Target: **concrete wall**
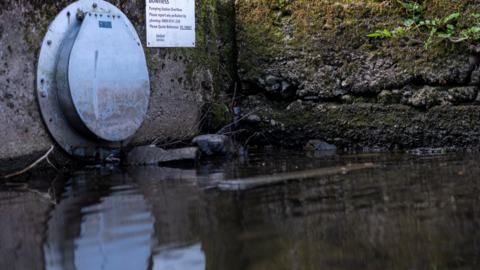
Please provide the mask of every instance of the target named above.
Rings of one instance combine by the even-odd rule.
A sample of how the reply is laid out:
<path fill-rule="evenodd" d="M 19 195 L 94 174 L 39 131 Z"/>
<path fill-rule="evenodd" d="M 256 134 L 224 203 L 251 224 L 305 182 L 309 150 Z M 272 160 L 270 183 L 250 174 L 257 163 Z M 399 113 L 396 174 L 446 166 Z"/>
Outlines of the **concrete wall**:
<path fill-rule="evenodd" d="M 123 11 L 135 27 L 142 41 L 146 56 L 151 82 L 151 94 L 149 107 L 145 121 L 131 142 L 131 145 L 145 144 L 155 139 L 169 136 L 185 136 L 197 133 L 196 125 L 201 117 L 200 112 L 204 101 L 211 101 L 220 93 L 231 88 L 236 68 L 234 59 L 235 55 L 234 41 L 232 43 L 235 16 L 233 2 L 225 0 L 196 0 L 196 48 L 146 48 L 145 43 L 145 1 L 110 0 L 110 2 Z M 51 0 L 47 1 L 33 0 L 22 0 L 18 1 L 1 1 L 0 7 L 0 174 L 24 167 L 49 149 L 51 145 L 55 145 L 42 122 L 35 96 L 35 67 L 41 43 L 49 25 L 60 11 L 74 1 Z M 78 163 L 58 147 L 54 150 L 63 165 Z"/>

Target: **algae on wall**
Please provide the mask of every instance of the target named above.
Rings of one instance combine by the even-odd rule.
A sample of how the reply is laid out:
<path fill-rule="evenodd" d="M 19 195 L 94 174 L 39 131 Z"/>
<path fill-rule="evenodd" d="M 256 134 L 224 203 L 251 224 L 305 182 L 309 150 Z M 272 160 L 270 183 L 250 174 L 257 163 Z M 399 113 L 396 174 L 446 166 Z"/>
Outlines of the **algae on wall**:
<path fill-rule="evenodd" d="M 419 34 L 414 33 L 410 38 L 389 39 L 385 38 L 370 38 L 366 35 L 381 29 L 393 29 L 402 25 L 407 17 L 404 7 L 395 1 L 361 1 L 301 0 L 297 1 L 259 0 L 236 1 L 237 23 L 238 59 L 239 75 L 247 91 L 255 92 L 264 91 L 278 95 L 280 87 L 275 85 L 285 81 L 295 86 L 297 97 L 313 95 L 323 98 L 334 98 L 349 92 L 355 95 L 378 95 L 381 90 L 401 88 L 409 83 L 428 85 L 455 85 L 468 84 L 470 75 L 477 63 L 477 57 L 475 53 L 468 51 L 466 46 L 458 46 L 452 53 L 447 41 L 438 43 L 426 51 L 422 45 L 414 41 Z M 460 28 L 475 23 L 469 14 L 479 12 L 478 3 L 472 0 L 450 1 L 442 0 L 418 1 L 424 8 L 424 19 L 443 18 L 454 12 L 459 12 L 460 16 L 451 22 Z M 273 78 L 268 84 L 267 78 Z"/>
<path fill-rule="evenodd" d="M 260 142 L 264 135 L 268 140 L 263 143 L 271 143 L 284 147 L 300 148 L 306 144 L 308 140 L 322 140 L 335 145 L 340 149 L 376 148 L 389 150 L 422 147 L 454 147 L 472 149 L 477 149 L 480 142 L 480 121 L 478 117 L 480 110 L 480 106 L 435 106 L 426 110 L 404 105 L 395 104 L 387 106 L 382 104 L 366 103 L 344 104 L 320 103 L 298 100 L 290 104 L 278 102 L 266 109 L 256 110 L 259 106 L 269 104 L 267 99 L 260 97 L 244 99 L 241 105 L 245 113 L 253 112 L 264 120 L 254 126 L 249 132 L 264 134 L 259 137 Z M 251 126 L 243 125 L 245 129 Z"/>
<path fill-rule="evenodd" d="M 268 143 L 290 147 L 299 147 L 312 139 L 324 140 L 341 148 L 377 147 L 390 149 L 432 146 L 454 146 L 472 148 L 477 147 L 479 134 L 475 115 L 479 115 L 479 109 L 471 104 L 479 101 L 480 71 L 477 67 L 479 57 L 467 45 L 457 44 L 451 52 L 451 42 L 440 39 L 426 50 L 419 40 L 423 38 L 421 33 L 412 32 L 406 38 L 371 38 L 367 35 L 383 29 L 392 30 L 402 25 L 408 17 L 402 4 L 395 1 L 269 0 L 236 1 L 236 20 L 238 59 L 238 73 L 244 92 L 248 94 L 264 93 L 264 97 L 277 100 L 269 108 L 255 112 L 263 120 L 254 127 L 243 125 L 252 134 L 262 134 L 268 138 Z M 473 26 L 476 19 L 468 15 L 480 12 L 480 6 L 476 1 L 468 0 L 454 1 L 432 0 L 428 1 L 416 1 L 424 7 L 422 15 L 425 20 L 442 19 L 453 13 L 461 14 L 451 22 L 457 29 Z M 259 105 L 249 99 L 241 103 L 244 113 L 253 112 Z M 287 88 L 295 92 L 293 96 L 284 95 Z M 262 97 L 259 102 L 267 104 L 268 100 Z"/>

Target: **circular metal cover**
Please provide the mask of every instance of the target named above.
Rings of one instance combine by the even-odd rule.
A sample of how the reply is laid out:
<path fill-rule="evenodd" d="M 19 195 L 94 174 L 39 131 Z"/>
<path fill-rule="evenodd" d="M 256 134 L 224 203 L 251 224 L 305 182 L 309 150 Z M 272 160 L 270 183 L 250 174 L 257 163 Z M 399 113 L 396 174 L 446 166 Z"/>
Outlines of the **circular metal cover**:
<path fill-rule="evenodd" d="M 101 139 L 109 141 L 122 141 L 133 135 L 143 122 L 148 107 L 149 89 L 149 80 L 147 67 L 142 47 L 136 41 L 122 18 L 118 14 L 102 13 L 95 12 L 86 14 L 78 33 L 76 27 L 68 34 L 60 52 L 57 67 L 57 89 L 61 108 L 69 123 L 81 134 L 92 139 Z"/>
<path fill-rule="evenodd" d="M 131 139 L 143 120 L 148 106 L 149 82 L 144 53 L 136 31 L 123 13 L 114 6 L 104 1 L 92 0 L 81 0 L 70 5 L 60 12 L 49 27 L 41 48 L 37 69 L 36 87 L 38 101 L 42 117 L 50 133 L 57 143 L 69 153 L 77 157 L 89 160 L 98 160 L 116 152 Z M 84 21 L 77 19 L 77 12 L 84 13 Z M 69 56 L 63 58 L 61 52 Z"/>

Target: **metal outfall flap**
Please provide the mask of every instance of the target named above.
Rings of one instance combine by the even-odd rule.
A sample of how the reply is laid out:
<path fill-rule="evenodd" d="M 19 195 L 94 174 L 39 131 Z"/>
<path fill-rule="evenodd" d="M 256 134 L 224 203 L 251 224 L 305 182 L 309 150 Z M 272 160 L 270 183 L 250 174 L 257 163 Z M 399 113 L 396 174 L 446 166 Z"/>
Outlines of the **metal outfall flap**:
<path fill-rule="evenodd" d="M 83 0 L 73 3 L 61 12 L 50 26 L 41 49 L 37 72 L 37 94 L 43 119 L 53 137 L 68 153 L 81 158 L 92 160 L 105 158 L 109 154 L 114 153 L 131 139 L 142 123 L 147 111 L 150 91 L 150 85 L 146 61 L 141 43 L 132 25 L 123 13 L 111 4 L 101 1 Z"/>

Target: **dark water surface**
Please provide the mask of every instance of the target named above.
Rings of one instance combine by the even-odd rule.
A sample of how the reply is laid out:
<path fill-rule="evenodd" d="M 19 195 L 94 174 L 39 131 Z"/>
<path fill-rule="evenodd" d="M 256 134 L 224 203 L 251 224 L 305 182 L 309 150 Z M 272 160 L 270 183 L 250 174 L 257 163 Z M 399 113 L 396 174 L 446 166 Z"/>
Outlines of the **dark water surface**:
<path fill-rule="evenodd" d="M 69 174 L 31 176 L 22 183 L 14 182 L 0 184 L 0 269 L 220 269 L 480 269 L 480 153 L 461 153 L 418 155 L 397 152 L 360 154 L 327 152 L 266 151 L 250 153 L 248 157 L 226 160 L 208 160 L 194 166 L 170 167 L 89 168 Z M 274 184 L 237 191 L 225 191 L 212 187 L 221 180 L 238 179 L 331 167 L 342 168 L 307 179 L 298 178 Z M 366 164 L 378 166 L 349 172 L 349 167 Z"/>

